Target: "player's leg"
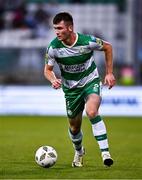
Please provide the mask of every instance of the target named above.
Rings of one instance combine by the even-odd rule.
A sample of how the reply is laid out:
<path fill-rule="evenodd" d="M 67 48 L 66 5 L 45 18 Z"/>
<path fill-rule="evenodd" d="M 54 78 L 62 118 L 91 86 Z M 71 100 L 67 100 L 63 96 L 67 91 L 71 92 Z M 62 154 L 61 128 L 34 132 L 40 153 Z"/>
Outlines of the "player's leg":
<path fill-rule="evenodd" d="M 83 166 L 83 162 L 84 148 L 82 146 L 82 137 L 83 137 L 81 129 L 82 119 L 82 112 L 81 112 L 77 115 L 75 115 L 77 116 L 73 118 L 69 118 L 69 135 L 73 144 L 75 151 L 74 159 L 72 163 L 72 166 L 75 167 L 81 167 Z"/>
<path fill-rule="evenodd" d="M 68 118 L 69 120 L 69 134 L 74 146 L 75 150 L 79 151 L 81 149 L 82 145 L 81 146 L 82 140 L 82 133 L 81 129 L 82 119 L 82 112 L 80 112 L 76 117 L 72 118 Z"/>
<path fill-rule="evenodd" d="M 101 117 L 102 116 L 99 116 L 98 112 L 101 101 L 101 97 L 97 94 L 93 93 L 95 94 L 89 94 L 86 99 L 86 113 L 91 122 L 92 126 L 92 128 L 93 134 L 97 141 L 100 149 L 102 153 L 102 155 L 103 161 L 105 165 L 109 166 L 113 164 L 113 161 L 111 157 L 109 152 L 109 148 L 107 136 L 106 128 L 104 123 Z"/>

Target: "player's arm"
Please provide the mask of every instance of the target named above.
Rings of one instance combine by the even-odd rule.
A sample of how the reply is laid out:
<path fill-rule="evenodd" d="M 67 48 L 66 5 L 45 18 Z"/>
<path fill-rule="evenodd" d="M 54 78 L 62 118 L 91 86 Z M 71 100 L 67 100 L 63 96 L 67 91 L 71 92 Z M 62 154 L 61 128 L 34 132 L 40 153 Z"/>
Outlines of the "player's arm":
<path fill-rule="evenodd" d="M 103 47 L 100 49 L 103 50 L 105 54 L 106 68 L 106 73 L 104 81 L 104 84 L 108 85 L 109 89 L 113 87 L 115 84 L 115 78 L 113 74 L 113 58 L 112 45 L 107 42 L 103 41 Z"/>
<path fill-rule="evenodd" d="M 112 48 L 111 44 L 110 44 L 107 42 L 102 40 L 102 39 L 92 36 L 91 37 L 90 44 L 90 48 L 91 50 L 95 50 L 104 51 L 105 55 L 106 67 L 106 73 L 104 81 L 104 84 L 108 85 L 109 89 L 113 87 L 115 84 L 115 78 L 113 74 L 113 57 Z"/>
<path fill-rule="evenodd" d="M 44 70 L 44 74 L 45 78 L 51 82 L 53 88 L 57 89 L 61 87 L 61 79 L 59 79 L 56 77 L 54 72 L 53 71 L 53 66 L 51 66 L 47 64 L 45 64 Z"/>
<path fill-rule="evenodd" d="M 55 74 L 53 70 L 54 64 L 55 63 L 54 52 L 52 48 L 53 47 L 49 47 L 47 50 L 45 57 L 45 61 L 44 74 L 45 78 L 51 82 L 53 88 L 57 89 L 61 87 L 61 79 L 58 79 Z"/>

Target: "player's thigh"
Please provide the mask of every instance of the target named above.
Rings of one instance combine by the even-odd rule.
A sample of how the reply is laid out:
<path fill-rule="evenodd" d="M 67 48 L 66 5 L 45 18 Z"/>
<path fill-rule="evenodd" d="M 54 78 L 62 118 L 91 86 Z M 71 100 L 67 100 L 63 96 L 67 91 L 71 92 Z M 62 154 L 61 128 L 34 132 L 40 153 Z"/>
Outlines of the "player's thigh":
<path fill-rule="evenodd" d="M 99 112 L 98 111 L 101 101 L 101 97 L 97 94 L 93 93 L 94 94 L 90 94 L 87 96 L 86 103 L 86 112 L 87 114 L 91 114 L 91 113 L 95 115 Z"/>
<path fill-rule="evenodd" d="M 85 104 L 85 102 L 84 98 L 83 93 L 79 93 L 81 94 L 78 94 L 74 96 L 66 96 L 66 107 L 67 115 L 69 119 L 79 119 L 80 115 L 78 115 L 82 112 L 83 112 Z"/>
<path fill-rule="evenodd" d="M 99 79 L 95 79 L 97 80 L 91 84 L 91 85 L 87 87 L 85 91 L 86 93 L 86 98 L 85 96 L 86 104 L 86 112 L 89 118 L 93 118 L 94 117 L 98 114 L 98 110 L 101 102 L 101 98 L 102 84 L 100 80 Z"/>

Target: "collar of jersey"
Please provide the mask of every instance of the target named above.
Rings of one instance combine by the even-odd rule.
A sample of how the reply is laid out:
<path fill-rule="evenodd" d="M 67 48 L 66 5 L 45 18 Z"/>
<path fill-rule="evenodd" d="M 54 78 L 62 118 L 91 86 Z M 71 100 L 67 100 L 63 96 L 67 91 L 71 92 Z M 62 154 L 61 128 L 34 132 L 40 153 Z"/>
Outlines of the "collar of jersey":
<path fill-rule="evenodd" d="M 78 40 L 78 33 L 76 33 L 76 38 L 74 42 L 71 46 L 67 45 L 63 42 L 62 43 L 64 46 L 70 48 L 74 46 Z"/>

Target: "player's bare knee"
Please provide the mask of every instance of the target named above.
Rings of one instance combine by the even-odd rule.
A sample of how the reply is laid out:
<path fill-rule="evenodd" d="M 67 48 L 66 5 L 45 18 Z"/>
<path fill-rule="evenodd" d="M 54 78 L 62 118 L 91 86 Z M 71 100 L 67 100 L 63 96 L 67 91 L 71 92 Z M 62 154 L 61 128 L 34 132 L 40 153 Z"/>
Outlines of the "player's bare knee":
<path fill-rule="evenodd" d="M 91 119 L 97 116 L 98 112 L 97 110 L 88 110 L 90 111 L 86 112 L 89 119 Z"/>
<path fill-rule="evenodd" d="M 70 127 L 71 132 L 72 134 L 76 134 L 80 132 L 80 128 L 76 127 L 72 127 L 74 126 Z"/>

